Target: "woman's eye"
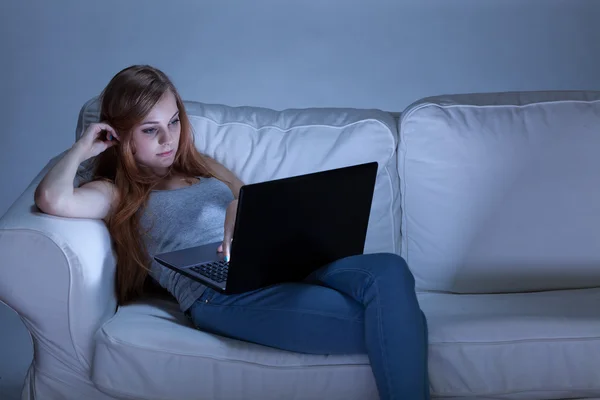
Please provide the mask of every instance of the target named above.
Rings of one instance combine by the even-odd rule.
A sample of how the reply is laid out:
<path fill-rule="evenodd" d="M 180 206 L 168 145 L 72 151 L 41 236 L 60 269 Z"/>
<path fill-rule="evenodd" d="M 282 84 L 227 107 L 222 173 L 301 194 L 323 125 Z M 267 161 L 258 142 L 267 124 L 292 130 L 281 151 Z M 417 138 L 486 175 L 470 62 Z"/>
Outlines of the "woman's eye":
<path fill-rule="evenodd" d="M 142 132 L 148 134 L 154 133 L 156 129 L 154 128 L 146 128 L 148 129 L 143 129 Z"/>
<path fill-rule="evenodd" d="M 173 124 L 173 125 L 178 123 L 180 120 L 181 119 L 176 119 L 172 121 L 171 124 Z"/>

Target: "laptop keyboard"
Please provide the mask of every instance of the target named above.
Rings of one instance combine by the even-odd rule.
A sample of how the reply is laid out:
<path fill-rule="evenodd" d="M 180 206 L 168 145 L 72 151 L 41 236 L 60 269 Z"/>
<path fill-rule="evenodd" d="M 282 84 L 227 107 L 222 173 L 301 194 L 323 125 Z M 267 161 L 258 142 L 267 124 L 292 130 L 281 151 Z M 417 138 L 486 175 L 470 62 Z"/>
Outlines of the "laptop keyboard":
<path fill-rule="evenodd" d="M 218 283 L 226 282 L 227 278 L 228 270 L 229 263 L 224 261 L 219 261 L 213 262 L 207 264 L 203 264 L 192 267 L 190 269 Z"/>

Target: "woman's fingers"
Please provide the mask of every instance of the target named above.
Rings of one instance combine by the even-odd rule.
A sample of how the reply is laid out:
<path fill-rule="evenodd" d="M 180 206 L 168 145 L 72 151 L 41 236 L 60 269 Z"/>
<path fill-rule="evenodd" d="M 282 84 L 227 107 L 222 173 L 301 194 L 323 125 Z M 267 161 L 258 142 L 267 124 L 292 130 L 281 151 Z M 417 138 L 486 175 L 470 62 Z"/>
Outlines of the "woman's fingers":
<path fill-rule="evenodd" d="M 117 140 L 121 140 L 120 139 L 118 135 L 114 129 L 109 125 L 105 123 L 99 123 L 99 128 L 107 133 L 106 136 L 107 140 L 111 141 L 113 138 Z"/>
<path fill-rule="evenodd" d="M 224 227 L 224 237 L 222 247 L 223 252 L 225 261 L 230 262 L 231 245 L 233 238 L 233 232 L 236 218 L 237 206 L 237 200 L 233 200 L 228 206 L 226 211 L 226 215 Z"/>
<path fill-rule="evenodd" d="M 228 262 L 230 261 L 231 247 L 231 241 L 232 243 L 231 235 L 226 234 L 222 245 L 223 252 L 225 261 Z"/>

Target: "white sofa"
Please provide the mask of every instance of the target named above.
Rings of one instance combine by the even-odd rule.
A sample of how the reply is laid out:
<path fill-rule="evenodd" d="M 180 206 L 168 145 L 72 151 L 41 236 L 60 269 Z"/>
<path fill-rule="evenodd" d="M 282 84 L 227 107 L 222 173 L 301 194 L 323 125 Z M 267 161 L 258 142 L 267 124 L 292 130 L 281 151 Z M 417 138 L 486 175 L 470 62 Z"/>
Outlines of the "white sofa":
<path fill-rule="evenodd" d="M 403 255 L 416 277 L 420 302 L 429 322 L 429 371 L 433 398 L 519 399 L 600 398 L 600 161 L 596 161 L 600 140 L 600 92 L 537 92 L 458 95 L 422 99 L 398 114 L 374 110 L 339 109 L 273 110 L 186 102 L 199 149 L 225 163 L 247 183 L 373 160 L 380 163 L 365 252 L 390 251 Z M 0 221 L 0 298 L 20 315 L 34 342 L 34 359 L 25 382 L 22 399 L 219 399 L 301 399 L 376 400 L 376 389 L 366 355 L 320 356 L 290 353 L 212 335 L 193 329 L 170 297 L 153 296 L 117 310 L 113 289 L 115 260 L 107 230 L 101 221 L 64 219 L 42 214 L 34 207 L 33 194 L 38 181 L 58 156 L 35 178 Z M 82 107 L 76 136 L 98 115 L 98 102 L 93 98 Z"/>

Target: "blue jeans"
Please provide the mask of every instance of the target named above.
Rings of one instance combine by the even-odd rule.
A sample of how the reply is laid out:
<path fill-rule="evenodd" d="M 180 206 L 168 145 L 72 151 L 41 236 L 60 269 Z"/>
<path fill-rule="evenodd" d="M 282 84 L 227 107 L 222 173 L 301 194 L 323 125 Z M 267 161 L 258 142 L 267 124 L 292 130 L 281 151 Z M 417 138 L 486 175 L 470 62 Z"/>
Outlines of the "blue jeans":
<path fill-rule="evenodd" d="M 290 351 L 314 354 L 368 354 L 378 390 L 381 399 L 429 399 L 428 368 L 427 364 L 428 344 L 426 320 L 418 305 L 414 288 L 414 279 L 404 260 L 397 255 L 382 253 L 359 255 L 338 260 L 314 272 L 304 282 L 279 284 L 243 294 L 225 295 L 208 288 L 189 310 L 189 315 L 195 326 L 203 331 Z"/>

